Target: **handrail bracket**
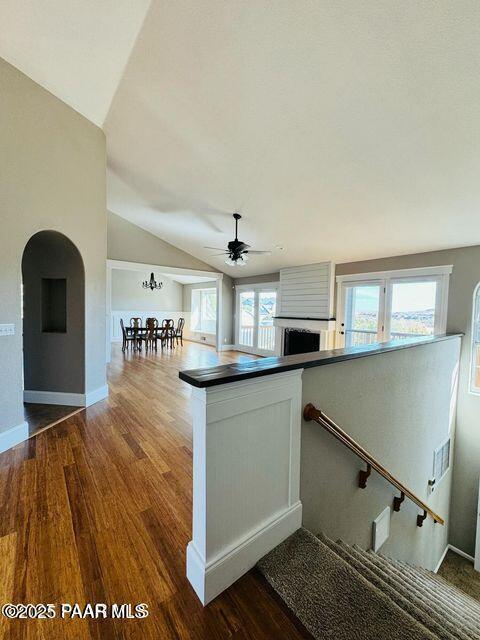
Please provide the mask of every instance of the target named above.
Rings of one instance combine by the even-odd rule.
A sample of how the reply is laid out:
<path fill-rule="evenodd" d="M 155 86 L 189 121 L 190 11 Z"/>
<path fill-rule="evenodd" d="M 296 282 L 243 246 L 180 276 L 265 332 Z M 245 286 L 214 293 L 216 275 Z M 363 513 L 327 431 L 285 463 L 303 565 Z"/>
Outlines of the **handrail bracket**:
<path fill-rule="evenodd" d="M 422 515 L 417 515 L 417 525 L 418 527 L 422 527 L 423 526 L 423 522 L 427 517 L 427 511 L 424 511 Z"/>
<path fill-rule="evenodd" d="M 405 493 L 402 491 L 399 497 L 398 496 L 394 497 L 393 502 L 393 510 L 397 512 L 399 512 L 400 511 L 401 505 L 405 499 Z"/>
<path fill-rule="evenodd" d="M 360 470 L 359 473 L 359 477 L 358 481 L 359 483 L 359 487 L 363 489 L 367 487 L 367 481 L 371 474 L 372 469 L 371 465 L 367 463 L 367 469 L 365 470 Z"/>

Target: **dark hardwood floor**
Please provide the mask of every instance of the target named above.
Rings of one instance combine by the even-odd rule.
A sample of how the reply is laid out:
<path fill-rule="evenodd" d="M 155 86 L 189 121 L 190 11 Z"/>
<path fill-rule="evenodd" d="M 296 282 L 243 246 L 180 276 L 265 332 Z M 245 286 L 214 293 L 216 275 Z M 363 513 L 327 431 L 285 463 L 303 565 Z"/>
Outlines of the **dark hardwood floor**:
<path fill-rule="evenodd" d="M 59 608 L 60 603 L 148 603 L 150 615 L 142 620 L 83 619 L 23 620 L 9 621 L 0 616 L 0 637 L 10 640 L 25 638 L 38 640 L 142 638 L 151 639 L 293 639 L 310 637 L 257 572 L 250 572 L 206 608 L 201 606 L 185 577 L 185 551 L 191 530 L 192 453 L 189 399 L 190 387 L 178 379 L 178 371 L 252 357 L 235 353 L 216 354 L 212 348 L 187 342 L 181 349 L 123 355 L 117 346 L 109 370 L 110 397 L 43 432 L 0 456 L 0 603 L 53 603 Z"/>
<path fill-rule="evenodd" d="M 52 405 L 32 403 L 24 403 L 24 420 L 28 423 L 29 435 L 33 435 L 59 422 L 81 410 L 77 407 L 64 405 Z"/>

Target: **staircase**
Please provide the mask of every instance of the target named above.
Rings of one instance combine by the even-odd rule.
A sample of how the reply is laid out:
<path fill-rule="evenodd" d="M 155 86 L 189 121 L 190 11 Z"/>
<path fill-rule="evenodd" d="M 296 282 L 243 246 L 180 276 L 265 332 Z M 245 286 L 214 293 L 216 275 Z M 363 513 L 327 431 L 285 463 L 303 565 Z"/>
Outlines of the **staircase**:
<path fill-rule="evenodd" d="M 305 529 L 301 528 L 261 560 L 257 566 L 272 586 L 315 638 L 333 640 L 418 640 L 438 638 L 446 640 L 480 640 L 480 604 L 433 573 L 339 541 L 334 542 L 322 534 L 316 536 Z"/>

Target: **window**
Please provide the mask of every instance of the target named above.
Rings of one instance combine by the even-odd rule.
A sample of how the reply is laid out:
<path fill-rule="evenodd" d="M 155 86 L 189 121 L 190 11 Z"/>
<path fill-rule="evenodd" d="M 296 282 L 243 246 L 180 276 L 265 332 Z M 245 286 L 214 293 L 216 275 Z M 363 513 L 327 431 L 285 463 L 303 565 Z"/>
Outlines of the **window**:
<path fill-rule="evenodd" d="M 449 275 L 452 270 L 451 266 L 411 269 L 344 276 L 337 277 L 338 295 L 337 317 L 339 321 L 337 329 L 337 346 L 353 346 L 377 343 L 393 339 L 398 340 L 419 336 L 429 336 L 444 333 L 446 329 Z"/>
<path fill-rule="evenodd" d="M 477 394 L 480 394 L 480 283 L 475 290 L 473 301 L 472 334 L 471 372 L 470 381 L 470 391 Z"/>
<path fill-rule="evenodd" d="M 208 289 L 193 289 L 191 293 L 191 330 L 196 332 L 212 334 L 216 334 L 217 301 L 216 288 L 210 288 Z"/>

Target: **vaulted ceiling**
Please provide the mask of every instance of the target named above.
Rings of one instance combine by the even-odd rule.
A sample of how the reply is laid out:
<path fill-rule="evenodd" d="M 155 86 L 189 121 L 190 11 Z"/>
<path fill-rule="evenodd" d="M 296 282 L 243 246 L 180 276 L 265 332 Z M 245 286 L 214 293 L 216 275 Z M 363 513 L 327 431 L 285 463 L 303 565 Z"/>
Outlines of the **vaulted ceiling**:
<path fill-rule="evenodd" d="M 480 243 L 480 4 L 477 0 L 437 1 L 333 0 L 153 0 L 141 26 L 147 2 L 113 2 L 47 1 L 64 8 L 52 17 L 44 2 L 39 20 L 21 20 L 12 10 L 20 3 L 3 0 L 0 15 L 11 5 L 10 21 L 24 37 L 1 36 L 0 54 L 97 123 L 109 106 L 103 125 L 107 138 L 109 173 L 108 204 L 111 210 L 229 274 L 244 275 L 269 272 L 280 267 L 330 259 L 340 262 Z M 271 256 L 252 257 L 246 268 L 229 268 L 204 245 L 223 247 L 233 236 L 232 211 L 243 213 L 239 236 L 256 249 L 275 248 Z M 40 58 L 25 31 L 41 36 Z M 104 38 L 86 32 L 93 22 Z"/>

